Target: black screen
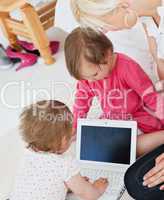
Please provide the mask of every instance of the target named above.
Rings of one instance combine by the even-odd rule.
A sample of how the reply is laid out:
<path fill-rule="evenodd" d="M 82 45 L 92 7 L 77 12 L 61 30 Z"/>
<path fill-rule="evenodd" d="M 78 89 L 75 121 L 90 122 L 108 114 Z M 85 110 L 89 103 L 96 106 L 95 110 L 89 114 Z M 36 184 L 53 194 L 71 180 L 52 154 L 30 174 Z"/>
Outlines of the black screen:
<path fill-rule="evenodd" d="M 83 160 L 102 162 L 114 163 L 125 164 L 130 164 L 130 157 L 131 137 L 131 128 L 124 128 L 110 127 L 90 126 L 86 126 L 86 125 L 81 127 L 81 138 L 80 159 Z"/>

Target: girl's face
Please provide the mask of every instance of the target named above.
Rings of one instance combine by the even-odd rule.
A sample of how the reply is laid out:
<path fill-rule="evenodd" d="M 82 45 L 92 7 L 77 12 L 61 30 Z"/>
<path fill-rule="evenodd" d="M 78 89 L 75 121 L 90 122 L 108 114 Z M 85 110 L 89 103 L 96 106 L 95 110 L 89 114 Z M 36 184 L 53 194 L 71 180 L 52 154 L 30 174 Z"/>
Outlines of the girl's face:
<path fill-rule="evenodd" d="M 94 64 L 90 62 L 86 61 L 86 59 L 82 59 L 81 63 L 80 72 L 81 79 L 90 81 L 90 82 L 104 79 L 106 77 L 110 74 L 113 64 L 114 56 L 112 55 L 110 56 L 109 57 L 109 61 L 108 59 L 107 64 Z"/>

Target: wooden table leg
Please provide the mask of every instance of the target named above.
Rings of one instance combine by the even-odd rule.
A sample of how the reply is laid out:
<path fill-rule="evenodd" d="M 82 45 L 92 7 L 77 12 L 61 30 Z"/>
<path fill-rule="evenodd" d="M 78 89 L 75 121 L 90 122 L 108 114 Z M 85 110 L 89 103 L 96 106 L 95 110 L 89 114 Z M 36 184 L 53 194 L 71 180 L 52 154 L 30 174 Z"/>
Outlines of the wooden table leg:
<path fill-rule="evenodd" d="M 20 50 L 19 45 L 17 45 L 17 36 L 10 31 L 5 21 L 6 19 L 10 19 L 9 13 L 5 12 L 0 12 L 0 24 L 2 28 L 2 30 L 4 34 L 7 38 L 9 42 L 12 47 L 18 50 Z"/>
<path fill-rule="evenodd" d="M 46 64 L 51 64 L 55 61 L 51 54 L 51 52 L 49 46 L 49 42 L 45 32 L 40 21 L 38 16 L 36 12 L 32 6 L 28 4 L 25 4 L 21 9 L 21 11 L 24 23 L 28 30 L 34 44 L 39 51 L 41 55 L 45 61 Z"/>

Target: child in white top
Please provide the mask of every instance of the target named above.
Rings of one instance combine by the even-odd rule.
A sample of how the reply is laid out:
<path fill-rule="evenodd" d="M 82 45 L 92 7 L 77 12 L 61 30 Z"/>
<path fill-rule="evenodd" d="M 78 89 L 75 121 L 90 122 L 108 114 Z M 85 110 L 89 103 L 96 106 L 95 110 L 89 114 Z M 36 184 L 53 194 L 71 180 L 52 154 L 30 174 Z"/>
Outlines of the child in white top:
<path fill-rule="evenodd" d="M 76 161 L 69 152 L 69 148 L 72 142 L 72 114 L 66 105 L 58 101 L 54 101 L 41 101 L 25 109 L 21 116 L 20 130 L 24 140 L 28 143 L 28 147 L 26 151 L 17 174 L 15 186 L 10 196 L 10 200 L 65 200 L 68 190 L 72 191 L 77 196 L 86 200 L 97 200 L 104 192 L 108 184 L 106 179 L 101 178 L 93 183 L 90 182 L 80 175 L 80 170 Z"/>

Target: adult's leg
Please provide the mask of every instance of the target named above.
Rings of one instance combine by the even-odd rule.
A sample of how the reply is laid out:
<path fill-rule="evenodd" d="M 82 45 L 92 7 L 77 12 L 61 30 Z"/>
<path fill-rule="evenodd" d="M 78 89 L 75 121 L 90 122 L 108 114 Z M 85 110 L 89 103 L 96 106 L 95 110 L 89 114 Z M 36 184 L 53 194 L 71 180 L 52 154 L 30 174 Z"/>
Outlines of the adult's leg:
<path fill-rule="evenodd" d="M 164 198 L 164 192 L 158 189 L 160 188 L 160 187 L 163 183 L 158 184 L 158 185 L 151 188 L 147 187 L 148 186 L 143 186 L 143 178 L 147 172 L 151 170 L 154 166 L 156 158 L 164 152 L 164 145 L 160 145 L 160 146 L 156 148 L 152 151 L 141 157 L 132 165 L 130 167 L 126 172 L 124 180 L 125 181 L 125 185 L 129 194 L 135 199 L 138 200 L 163 200 Z"/>

